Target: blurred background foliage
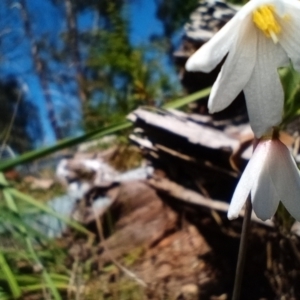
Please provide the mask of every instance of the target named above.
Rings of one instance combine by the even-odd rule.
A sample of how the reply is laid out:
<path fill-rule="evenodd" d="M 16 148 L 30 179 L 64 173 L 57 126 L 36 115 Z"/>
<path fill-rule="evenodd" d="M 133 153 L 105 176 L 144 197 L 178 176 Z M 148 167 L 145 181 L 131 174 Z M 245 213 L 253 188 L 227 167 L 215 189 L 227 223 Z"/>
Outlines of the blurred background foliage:
<path fill-rule="evenodd" d="M 163 28 L 162 33 L 150 36 L 138 43 L 132 42 L 132 15 L 131 4 L 145 5 L 146 0 L 116 1 L 103 0 L 5 0 L 0 3 L 0 154 L 0 170 L 15 176 L 11 168 L 26 163 L 31 163 L 37 159 L 75 145 L 113 133 L 119 133 L 130 126 L 129 122 L 124 121 L 127 114 L 140 105 L 161 106 L 168 102 L 169 107 L 177 107 L 196 100 L 200 95 L 173 102 L 174 98 L 183 95 L 170 55 L 177 42 L 182 26 L 198 1 L 191 0 L 175 3 L 165 0 L 154 2 L 157 17 Z M 89 262 L 82 266 L 75 261 L 70 270 L 63 264 L 68 254 L 68 249 L 59 245 L 60 241 L 52 241 L 25 220 L 37 218 L 42 213 L 58 219 L 73 228 L 74 234 L 92 243 L 93 235 L 80 225 L 60 215 L 43 203 L 48 196 L 54 198 L 53 192 L 46 193 L 41 199 L 35 194 L 29 191 L 21 181 L 7 181 L 3 173 L 0 174 L 0 300 L 25 298 L 33 293 L 45 299 L 58 299 L 74 298 L 74 288 L 79 284 L 72 279 L 75 273 L 82 280 L 91 274 Z M 205 91 L 203 95 L 207 96 L 209 91 Z"/>
<path fill-rule="evenodd" d="M 154 1 L 157 19 L 163 29 L 160 34 L 154 34 L 138 43 L 132 42 L 132 5 L 144 5 L 145 0 L 119 1 L 44 0 L 37 3 L 31 0 L 5 0 L 0 3 L 0 49 L 2 64 L 0 68 L 0 78 L 5 83 L 10 78 L 9 84 L 20 82 L 27 87 L 21 96 L 27 101 L 19 101 L 23 112 L 26 106 L 32 111 L 15 123 L 12 130 L 26 133 L 22 142 L 20 135 L 14 135 L 15 142 L 6 141 L 18 154 L 32 147 L 43 145 L 51 141 L 94 129 L 122 119 L 126 114 L 139 105 L 159 105 L 173 98 L 183 94 L 173 65 L 170 59 L 170 54 L 179 41 L 178 37 L 191 12 L 197 5 L 198 0 L 176 1 L 160 0 Z M 11 114 L 5 113 L 6 117 L 2 119 L 4 129 L 9 125 Z M 16 97 L 11 94 L 5 97 Z M 4 133 L 0 138 L 4 141 Z M 44 13 L 45 19 L 41 18 Z"/>
<path fill-rule="evenodd" d="M 176 90 L 172 83 L 169 75 L 165 70 L 161 62 L 163 59 L 163 50 L 153 43 L 146 43 L 140 46 L 133 46 L 130 42 L 129 31 L 129 27 L 126 15 L 123 16 L 117 6 L 111 3 L 107 7 L 107 12 L 106 17 L 109 19 L 104 28 L 100 28 L 93 32 L 84 35 L 85 43 L 90 44 L 90 50 L 88 56 L 85 75 L 86 81 L 85 88 L 85 92 L 89 100 L 84 106 L 84 122 L 85 128 L 90 130 L 107 124 L 112 121 L 119 121 L 128 113 L 139 105 L 155 105 L 164 101 L 171 97 L 176 95 Z"/>

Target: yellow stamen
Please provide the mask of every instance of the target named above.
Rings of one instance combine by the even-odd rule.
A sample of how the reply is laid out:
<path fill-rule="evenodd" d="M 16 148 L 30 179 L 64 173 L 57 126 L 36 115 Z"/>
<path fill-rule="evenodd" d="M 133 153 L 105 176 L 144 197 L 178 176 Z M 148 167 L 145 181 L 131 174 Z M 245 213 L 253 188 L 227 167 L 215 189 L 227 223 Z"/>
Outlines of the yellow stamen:
<path fill-rule="evenodd" d="M 271 37 L 274 43 L 278 43 L 278 39 L 277 35 L 281 32 L 281 28 L 278 23 L 274 16 L 275 8 L 271 5 L 263 5 L 253 12 L 253 21 L 258 28 L 263 31 L 263 32 L 267 37 Z"/>

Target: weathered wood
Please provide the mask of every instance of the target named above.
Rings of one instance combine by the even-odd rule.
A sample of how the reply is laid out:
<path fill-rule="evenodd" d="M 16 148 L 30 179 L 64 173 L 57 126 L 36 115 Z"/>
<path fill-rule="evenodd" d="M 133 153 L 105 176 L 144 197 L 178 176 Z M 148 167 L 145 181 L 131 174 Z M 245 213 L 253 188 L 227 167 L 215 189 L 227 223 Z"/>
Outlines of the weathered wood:
<path fill-rule="evenodd" d="M 226 150 L 231 151 L 238 146 L 238 141 L 224 133 L 211 127 L 202 125 L 191 121 L 185 118 L 180 118 L 170 112 L 166 112 L 162 114 L 159 114 L 140 109 L 133 111 L 133 113 L 127 117 L 131 120 L 136 122 L 137 118 L 141 120 L 148 124 L 158 128 L 161 130 L 166 130 L 170 132 L 186 139 L 188 143 L 198 144 L 202 146 L 211 148 L 212 149 L 222 149 Z"/>
<path fill-rule="evenodd" d="M 165 193 L 170 196 L 175 198 L 180 201 L 184 202 L 198 205 L 204 208 L 207 208 L 211 210 L 215 210 L 220 211 L 226 213 L 228 212 L 229 204 L 223 201 L 213 199 L 205 197 L 198 193 L 192 190 L 184 188 L 184 187 L 174 182 L 173 182 L 166 178 L 152 178 L 147 181 L 150 185 L 159 191 Z M 263 221 L 256 217 L 256 216 L 253 212 L 251 219 L 256 222 L 265 226 L 273 227 L 274 225 L 271 220 Z M 244 215 L 244 210 L 241 210 L 240 215 L 242 218 Z"/>

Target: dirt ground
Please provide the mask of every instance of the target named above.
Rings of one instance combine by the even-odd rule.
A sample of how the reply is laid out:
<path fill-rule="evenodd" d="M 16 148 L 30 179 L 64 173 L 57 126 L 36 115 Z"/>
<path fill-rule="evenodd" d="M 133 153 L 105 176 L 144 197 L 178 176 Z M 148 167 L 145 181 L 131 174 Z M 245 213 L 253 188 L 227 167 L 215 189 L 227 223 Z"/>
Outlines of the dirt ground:
<path fill-rule="evenodd" d="M 85 286 L 85 299 L 138 299 L 217 300 L 231 299 L 242 220 L 228 221 L 226 214 L 192 204 L 183 203 L 164 194 L 160 194 L 145 181 L 135 181 L 121 184 L 108 191 L 116 197 L 110 211 L 102 217 L 101 229 L 97 223 L 91 222 L 88 227 L 100 235 L 98 243 L 91 248 L 78 247 L 78 243 L 70 247 L 70 256 L 80 261 L 89 261 L 92 269 L 92 278 Z M 298 238 L 283 234 L 273 228 L 253 222 L 248 240 L 248 250 L 241 299 L 300 299 L 299 272 L 300 260 L 298 255 L 299 243 Z"/>

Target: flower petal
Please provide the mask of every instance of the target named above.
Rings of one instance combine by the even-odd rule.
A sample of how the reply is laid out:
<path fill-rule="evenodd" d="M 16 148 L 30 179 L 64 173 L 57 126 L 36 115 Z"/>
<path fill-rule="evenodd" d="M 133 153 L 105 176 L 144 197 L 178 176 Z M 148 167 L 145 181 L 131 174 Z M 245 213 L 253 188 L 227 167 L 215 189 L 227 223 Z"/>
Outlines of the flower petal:
<path fill-rule="evenodd" d="M 282 0 L 252 0 L 248 2 L 243 6 L 243 8 L 238 12 L 237 16 L 241 19 L 245 18 L 245 17 L 251 13 L 257 8 L 263 5 L 269 4 L 273 4 L 276 5 L 276 9 L 278 6 L 282 7 Z"/>
<path fill-rule="evenodd" d="M 253 209 L 258 218 L 262 219 L 264 221 L 271 218 L 275 213 L 278 207 L 279 202 L 280 198 L 277 191 L 275 183 L 273 182 L 271 174 L 274 170 L 272 170 L 272 166 L 274 166 L 274 159 L 279 159 L 272 157 L 272 149 L 275 145 L 273 140 L 269 140 L 260 142 L 258 146 L 260 148 L 257 150 L 264 153 L 264 161 L 261 162 L 262 166 L 260 174 L 257 177 L 251 191 L 251 198 L 253 206 Z M 275 170 L 277 172 L 280 170 Z"/>
<path fill-rule="evenodd" d="M 282 29 L 282 32 L 279 37 L 279 42 L 283 48 L 287 53 L 288 57 L 292 60 L 293 65 L 296 71 L 300 72 L 300 56 L 299 52 L 300 46 L 300 40 L 298 37 L 300 30 L 300 20 L 299 16 L 300 12 L 300 3 L 297 1 L 289 1 L 285 3 L 287 13 L 287 17 L 282 19 L 278 18 L 278 22 L 279 22 Z"/>
<path fill-rule="evenodd" d="M 241 21 L 235 15 L 226 25 L 213 36 L 213 38 L 206 43 L 189 58 L 185 66 L 187 71 L 200 71 L 208 73 L 214 69 L 221 61 L 225 57 L 232 45 L 234 41 L 237 37 L 239 24 Z"/>
<path fill-rule="evenodd" d="M 233 219 L 238 217 L 239 213 L 243 206 L 250 192 L 258 177 L 262 170 L 263 164 L 266 158 L 267 153 L 264 147 L 260 147 L 259 143 L 254 152 L 243 173 L 233 195 L 227 215 L 229 219 Z"/>
<path fill-rule="evenodd" d="M 257 45 L 257 54 L 256 63 L 251 77 L 244 90 L 250 123 L 256 137 L 260 137 L 274 126 L 278 125 L 281 121 L 283 108 L 284 95 L 279 76 L 277 72 L 277 68 L 288 64 L 288 57 L 280 45 L 275 45 L 271 39 L 265 37 L 262 32 L 258 31 L 257 36 L 258 40 Z"/>
<path fill-rule="evenodd" d="M 272 163 L 270 167 L 270 175 L 277 189 L 277 192 L 282 202 L 291 215 L 297 220 L 300 221 L 300 178 L 299 171 L 293 158 L 289 150 L 283 143 L 278 140 L 272 150 L 270 154 L 270 159 Z"/>
<path fill-rule="evenodd" d="M 234 48 L 232 47 L 217 79 L 213 86 L 209 99 L 208 106 L 210 113 L 212 113 L 220 111 L 227 107 L 237 96 L 248 82 L 254 68 L 256 57 L 256 52 L 257 34 L 251 21 L 246 19 L 244 23 L 239 24 L 240 28 L 239 37 Z M 250 19 L 251 15 L 246 18 Z"/>
<path fill-rule="evenodd" d="M 257 187 L 251 191 L 251 197 L 254 211 L 257 217 L 264 221 L 271 219 L 274 215 L 278 207 L 280 199 L 274 186 L 269 176 L 265 174 L 259 179 Z"/>

